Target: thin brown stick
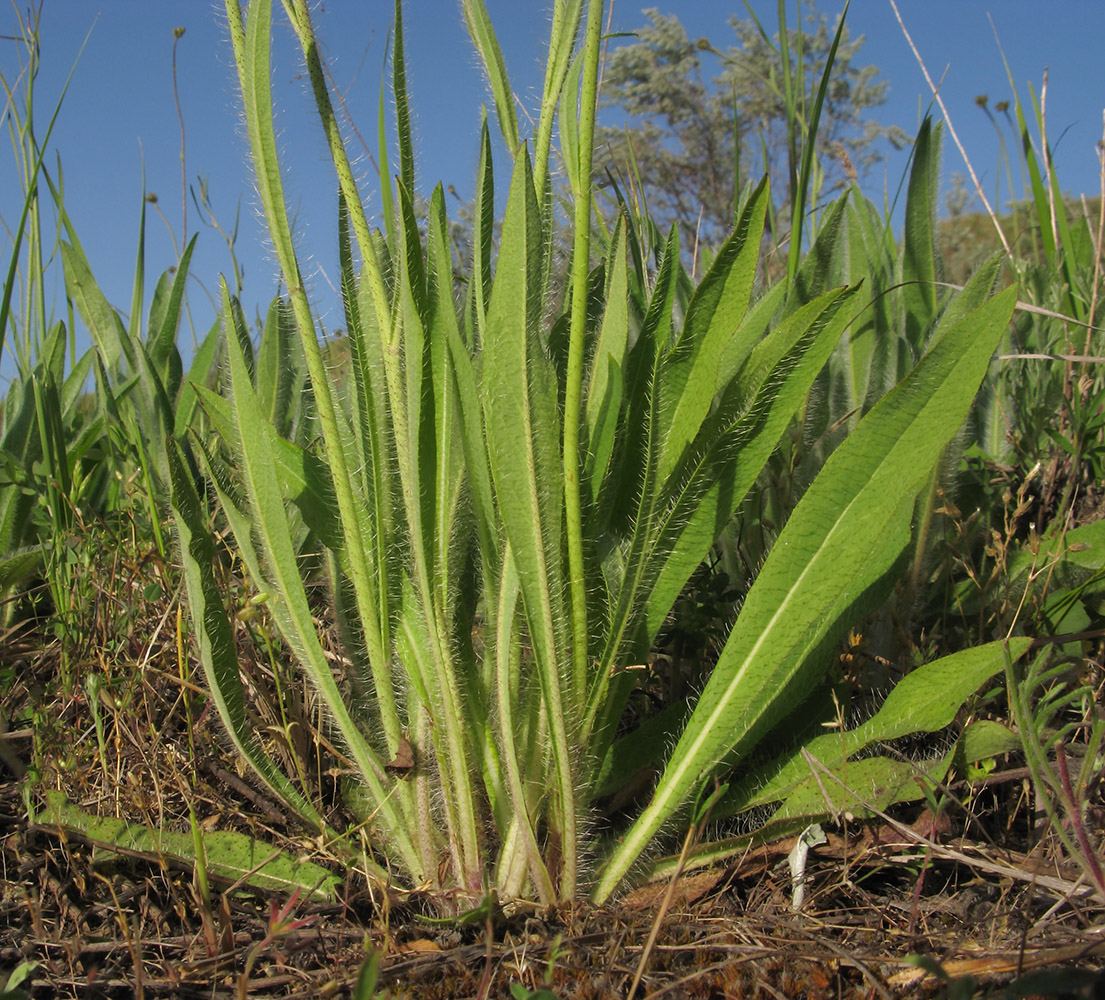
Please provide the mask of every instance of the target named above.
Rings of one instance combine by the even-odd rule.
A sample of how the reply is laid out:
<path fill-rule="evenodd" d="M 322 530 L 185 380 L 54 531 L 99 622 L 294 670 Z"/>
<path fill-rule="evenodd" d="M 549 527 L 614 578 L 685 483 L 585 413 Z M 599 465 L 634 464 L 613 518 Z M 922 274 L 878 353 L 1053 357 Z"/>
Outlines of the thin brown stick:
<path fill-rule="evenodd" d="M 994 210 L 991 206 L 971 163 L 954 127 L 952 120 L 936 86 L 927 69 L 926 65 L 905 25 L 895 0 L 889 0 L 900 27 L 917 61 L 939 107 L 955 144 L 963 158 L 977 193 L 982 201 L 1000 239 L 1006 254 L 1012 259 L 1012 251 Z"/>
<path fill-rule="evenodd" d="M 1012 866 L 979 857 L 973 857 L 964 852 L 932 840 L 895 819 L 852 789 L 829 768 L 809 754 L 808 760 L 812 766 L 854 796 L 855 800 L 873 815 L 877 816 L 905 838 L 908 843 L 921 845 L 930 849 L 934 856 L 961 863 L 971 868 L 1001 877 L 1030 883 L 1063 899 L 1080 898 L 1095 894 L 1092 887 L 1060 877 L 1024 872 Z"/>

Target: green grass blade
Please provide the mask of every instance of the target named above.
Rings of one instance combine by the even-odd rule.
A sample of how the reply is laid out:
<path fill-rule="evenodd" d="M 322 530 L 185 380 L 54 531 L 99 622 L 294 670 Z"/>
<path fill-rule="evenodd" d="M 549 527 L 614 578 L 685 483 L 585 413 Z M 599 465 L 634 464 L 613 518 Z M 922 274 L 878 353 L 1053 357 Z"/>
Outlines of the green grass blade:
<path fill-rule="evenodd" d="M 10 315 L 11 298 L 14 292 L 21 257 L 20 253 L 28 219 L 38 199 L 38 180 L 53 131 L 78 62 L 91 33 L 89 29 L 59 94 L 44 135 L 36 150 L 35 161 L 27 179 L 27 188 L 24 195 L 20 217 L 14 232 L 13 244 L 0 302 L 0 356 L 2 356 Z"/>
<path fill-rule="evenodd" d="M 846 0 L 840 15 L 808 120 L 802 123 L 804 141 L 800 170 L 796 186 L 793 165 L 791 174 L 792 208 L 792 222 L 788 255 L 788 276 L 792 279 L 797 273 L 801 254 L 802 234 L 807 201 L 810 194 L 810 183 L 816 161 L 817 137 L 822 112 L 851 0 Z M 799 48 L 797 63 L 799 74 L 798 86 L 788 101 L 788 128 L 791 139 L 792 158 L 794 148 L 793 143 L 798 120 L 797 93 L 801 90 L 804 65 L 801 51 L 802 35 L 800 29 L 798 34 Z M 787 46 L 784 11 L 784 0 L 779 0 L 780 23 L 783 27 L 780 32 L 784 61 L 784 74 L 788 92 L 791 92 L 790 70 L 791 66 Z"/>
<path fill-rule="evenodd" d="M 141 326 L 144 301 L 145 273 L 145 246 L 146 196 L 141 199 L 140 217 L 135 266 L 135 274 L 133 284 L 129 332 L 132 340 L 137 341 L 141 335 Z M 149 326 L 151 333 L 154 328 L 152 321 Z M 145 187 L 145 179 L 143 175 L 143 190 Z"/>
<path fill-rule="evenodd" d="M 1020 133 L 1024 162 L 1028 172 L 1036 220 L 1036 234 L 1043 242 L 1045 260 L 1050 265 L 1055 266 L 1057 249 L 1051 225 L 1051 215 L 1047 192 L 1025 117 L 1024 110 L 1015 86 L 1013 86 L 1015 114 L 1018 128 Z M 1034 104 L 1038 113 L 1038 104 L 1035 98 L 1035 92 L 1030 88 Z M 1013 77 L 1007 66 L 1010 83 L 1013 84 Z"/>

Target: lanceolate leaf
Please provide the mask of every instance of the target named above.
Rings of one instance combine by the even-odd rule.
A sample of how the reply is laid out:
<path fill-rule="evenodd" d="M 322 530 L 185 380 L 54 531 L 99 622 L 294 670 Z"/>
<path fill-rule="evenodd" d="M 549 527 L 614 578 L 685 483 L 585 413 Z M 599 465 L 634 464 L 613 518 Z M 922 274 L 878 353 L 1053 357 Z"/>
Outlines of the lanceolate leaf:
<path fill-rule="evenodd" d="M 206 386 L 214 363 L 218 348 L 222 326 L 221 318 L 217 318 L 195 352 L 189 370 L 183 381 L 176 405 L 174 419 L 174 433 L 178 438 L 183 436 L 191 425 L 196 410 L 197 402 L 194 385 Z"/>
<path fill-rule="evenodd" d="M 253 517 L 267 579 L 256 583 L 272 595 L 272 611 L 283 635 L 327 707 L 368 792 L 383 815 L 387 815 L 387 833 L 408 871 L 419 870 L 418 856 L 409 835 L 409 817 L 402 817 L 402 809 L 409 799 L 402 789 L 392 790 L 379 754 L 371 749 L 353 719 L 326 661 L 310 610 L 278 484 L 268 433 L 234 337 L 227 337 L 241 464 L 240 470 Z"/>
<path fill-rule="evenodd" d="M 483 357 L 482 392 L 490 464 L 504 527 L 513 552 L 551 729 L 564 836 L 575 836 L 575 790 L 566 728 L 568 708 L 561 695 L 560 665 L 569 661 L 563 637 L 564 572 L 561 561 L 561 460 L 559 455 L 557 393 L 554 368 L 539 338 L 542 302 L 542 228 L 527 153 L 517 158 L 504 222 L 498 267 L 491 295 Z M 574 872 L 566 873 L 569 883 L 574 882 Z"/>
<path fill-rule="evenodd" d="M 725 391 L 687 462 L 673 474 L 669 513 L 657 533 L 657 542 L 650 556 L 657 578 L 644 613 L 642 640 L 652 640 L 683 585 L 748 493 L 832 352 L 850 315 L 848 305 L 854 300 L 852 291 L 840 289 L 825 294 L 790 316 L 756 347 L 743 371 Z"/>
<path fill-rule="evenodd" d="M 1002 670 L 1005 662 L 1004 642 L 995 642 L 935 660 L 914 670 L 895 685 L 876 714 L 854 729 L 821 735 L 808 742 L 803 749 L 827 767 L 833 769 L 853 755 L 878 742 L 885 742 L 916 733 L 935 733 L 951 724 L 962 705 L 984 682 Z M 716 815 L 720 816 L 781 800 L 799 783 L 811 779 L 810 766 L 804 753 L 796 751 L 787 759 L 751 775 L 718 804 Z M 1009 641 L 1009 655 L 1017 660 L 1028 648 L 1032 640 L 1017 637 Z"/>
<path fill-rule="evenodd" d="M 132 343 L 121 321 L 106 299 L 96 283 L 87 260 L 79 246 L 61 242 L 61 252 L 68 294 L 73 298 L 80 315 L 99 350 L 105 366 L 110 371 L 115 370 L 121 359 L 125 358 L 133 372 L 137 361 Z"/>
<path fill-rule="evenodd" d="M 179 387 L 181 372 L 181 359 L 176 343 L 191 257 L 198 237 L 196 233 L 189 242 L 177 266 L 167 293 L 163 296 L 155 296 L 155 301 L 151 308 L 147 347 L 151 362 L 158 372 L 170 400 L 175 400 Z"/>
<path fill-rule="evenodd" d="M 295 444 L 279 437 L 269 426 L 268 431 L 273 454 L 274 466 L 283 496 L 298 507 L 305 524 L 330 550 L 339 551 L 343 544 L 329 469 L 319 457 Z M 219 394 L 204 387 L 197 387 L 202 406 L 216 429 L 236 454 L 240 448 L 231 404 Z"/>
<path fill-rule="evenodd" d="M 249 884 L 265 891 L 284 894 L 299 889 L 305 890 L 305 896 L 330 901 L 337 900 L 340 882 L 337 876 L 312 862 L 291 856 L 288 852 L 236 831 L 214 831 L 203 834 L 205 862 L 212 876 L 228 884 Z M 171 860 L 194 868 L 198 863 L 192 834 L 155 828 L 110 817 L 96 817 L 69 803 L 61 792 L 47 792 L 47 804 L 41 817 L 44 821 L 110 850 L 114 848 L 126 855 L 148 855 L 161 861 Z"/>
<path fill-rule="evenodd" d="M 765 179 L 757 189 L 692 298 L 679 340 L 660 366 L 659 375 L 662 453 L 659 465 L 659 479 L 665 480 L 697 433 L 720 386 L 717 382 L 720 358 L 746 312 L 758 263 L 769 190 Z"/>
<path fill-rule="evenodd" d="M 514 172 L 491 301 L 483 357 L 482 388 L 489 456 L 505 529 L 515 554 L 527 614 L 535 628 L 534 645 L 541 644 L 541 655 L 555 656 L 555 602 L 562 586 L 560 559 L 560 469 L 555 372 L 538 336 L 541 318 L 540 257 L 540 223 L 527 156 L 522 155 Z"/>
<path fill-rule="evenodd" d="M 903 244 L 902 279 L 906 286 L 902 291 L 905 331 L 909 344 L 919 354 L 936 312 L 937 298 L 935 263 L 939 256 L 935 249 L 936 199 L 939 171 L 940 126 L 933 127 L 931 119 L 926 118 L 916 139 L 914 150 L 914 161 L 909 183 Z"/>
<path fill-rule="evenodd" d="M 469 33 L 480 55 L 494 98 L 496 113 L 505 144 L 511 155 L 516 157 L 519 147 L 519 136 L 514 104 L 514 94 L 510 84 L 502 54 L 483 0 L 461 0 Z"/>
<path fill-rule="evenodd" d="M 604 872 L 594 894 L 599 901 L 607 897 L 642 848 L 721 761 L 748 747 L 802 699 L 801 681 L 808 683 L 823 665 L 817 661 L 847 623 L 845 616 L 889 570 L 909 540 L 909 511 L 917 489 L 964 418 L 1013 307 L 1016 289 L 1010 289 L 980 307 L 949 331 L 909 377 L 887 396 L 831 456 L 785 526 L 747 597 L 742 612 L 648 807 L 624 838 Z"/>
<path fill-rule="evenodd" d="M 611 459 L 623 395 L 623 382 L 629 331 L 627 299 L 628 287 L 627 269 L 626 218 L 620 214 L 611 243 L 610 271 L 606 291 L 606 306 L 599 335 L 591 361 L 585 406 L 586 448 L 584 458 L 584 483 L 590 485 L 590 500 L 595 503 Z"/>
<path fill-rule="evenodd" d="M 477 342 L 482 340 L 492 283 L 491 259 L 494 228 L 494 177 L 491 148 L 486 112 L 484 108 L 481 118 L 479 162 L 474 210 L 471 287 L 474 300 L 474 324 Z"/>
<path fill-rule="evenodd" d="M 679 260 L 678 228 L 672 225 L 640 332 L 627 358 L 620 438 L 607 491 L 602 499 L 603 519 L 619 526 L 635 511 L 635 528 L 641 546 L 650 529 L 649 508 L 655 501 L 656 468 L 659 450 L 656 388 L 660 362 L 670 345 Z"/>
<path fill-rule="evenodd" d="M 289 304 L 283 297 L 275 296 L 269 305 L 256 358 L 255 373 L 256 392 L 266 416 L 282 437 L 289 436 L 295 405 L 292 396 L 296 383 L 297 366 L 296 359 L 297 339 L 294 321 Z"/>
<path fill-rule="evenodd" d="M 247 718 L 233 635 L 213 572 L 214 556 L 213 545 L 199 498 L 177 444 L 173 441 L 167 450 L 172 489 L 172 503 L 179 539 L 188 602 L 201 661 L 209 690 L 235 746 L 271 790 L 300 817 L 321 829 L 325 825 L 320 815 L 261 748 Z"/>

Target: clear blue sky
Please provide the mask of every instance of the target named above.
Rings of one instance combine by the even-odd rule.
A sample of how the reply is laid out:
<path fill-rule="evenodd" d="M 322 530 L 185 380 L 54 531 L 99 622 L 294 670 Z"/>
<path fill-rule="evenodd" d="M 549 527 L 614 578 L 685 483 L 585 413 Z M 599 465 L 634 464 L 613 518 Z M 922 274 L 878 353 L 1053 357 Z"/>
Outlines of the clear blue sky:
<path fill-rule="evenodd" d="M 178 76 L 186 136 L 187 180 L 205 176 L 219 221 L 228 227 L 241 203 L 239 254 L 244 265 L 246 309 L 263 308 L 275 289 L 275 264 L 265 248 L 245 156 L 229 42 L 218 13 L 223 4 L 193 0 L 45 0 L 41 29 L 42 67 L 37 91 L 39 136 L 86 34 L 88 39 L 51 143 L 64 166 L 66 204 L 101 285 L 115 306 L 129 310 L 143 176 L 179 239 L 182 227 L 179 130 L 172 90 L 173 27 L 187 28 L 177 50 Z M 993 103 L 1011 96 L 989 11 L 1024 101 L 1050 67 L 1047 113 L 1061 186 L 1070 193 L 1096 195 L 1100 184 L 1096 145 L 1101 138 L 1105 88 L 1100 49 L 1105 33 L 1104 0 L 898 0 L 902 15 L 941 90 L 948 109 L 991 198 L 997 177 L 997 141 L 993 127 L 974 103 L 985 92 Z M 409 73 L 423 193 L 439 179 L 467 196 L 472 188 L 481 102 L 491 103 L 456 0 L 409 0 L 406 9 Z M 309 117 L 310 101 L 288 27 L 278 9 L 275 78 L 290 194 L 298 211 L 302 258 L 313 279 L 328 330 L 344 325 L 326 281 L 334 281 L 334 187 L 321 132 Z M 375 151 L 376 110 L 392 3 L 334 0 L 318 4 L 317 29 L 360 131 Z M 891 87 L 889 99 L 873 116 L 912 134 L 931 96 L 887 0 L 853 0 L 849 16 L 851 32 L 867 37 L 859 62 L 876 64 Z M 539 97 L 548 15 L 544 0 L 487 0 L 517 94 L 531 110 Z M 727 18 L 745 13 L 739 0 L 654 0 L 651 5 L 679 17 L 692 37 L 705 36 L 722 50 L 735 40 Z M 188 232 L 202 231 L 191 271 L 212 293 L 229 262 L 224 245 L 188 203 Z M 165 226 L 151 211 L 147 225 L 147 287 L 176 257 Z M 20 211 L 10 154 L 0 155 L 0 217 L 14 226 Z M 639 0 L 614 0 L 614 28 L 627 32 L 644 23 Z M 873 196 L 880 199 L 884 181 L 893 190 L 907 164 L 903 153 L 867 180 Z M 18 44 L 0 40 L 0 66 L 11 85 L 18 75 Z M 191 302 L 198 327 L 205 330 L 213 316 L 195 284 Z M 945 143 L 944 179 L 964 168 L 950 140 Z M 0 34 L 15 34 L 15 13 L 8 4 L 0 15 Z M 774 23 L 775 2 L 751 0 L 764 23 Z M 364 189 L 371 213 L 378 204 L 364 161 Z M 819 7 L 831 16 L 842 8 L 841 0 L 822 0 Z M 11 376 L 10 358 L 3 357 L 0 373 Z"/>

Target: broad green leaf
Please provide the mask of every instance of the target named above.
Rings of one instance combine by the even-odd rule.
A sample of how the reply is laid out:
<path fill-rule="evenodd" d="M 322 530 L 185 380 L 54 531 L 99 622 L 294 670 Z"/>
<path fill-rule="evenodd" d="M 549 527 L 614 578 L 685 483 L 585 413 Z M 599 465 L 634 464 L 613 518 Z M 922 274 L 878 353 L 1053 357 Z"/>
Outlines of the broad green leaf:
<path fill-rule="evenodd" d="M 848 409 L 858 411 L 852 425 L 891 387 L 897 360 L 890 348 L 891 326 L 889 318 L 888 289 L 895 281 L 896 245 L 876 206 L 857 190 L 852 190 L 847 211 L 847 259 L 842 280 L 852 283 L 863 281 L 868 304 L 849 328 L 846 345 L 847 382 L 849 399 Z"/>
<path fill-rule="evenodd" d="M 1020 736 L 1010 728 L 996 721 L 983 719 L 970 723 L 963 732 L 956 748 L 956 764 L 957 768 L 966 766 L 984 759 L 1007 753 L 1019 752 L 1023 750 L 1023 744 Z"/>
<path fill-rule="evenodd" d="M 794 291 L 787 296 L 787 312 L 811 301 L 831 288 L 837 280 L 838 262 L 841 258 L 846 240 L 846 210 L 849 191 L 832 203 L 825 212 L 817 235 L 797 269 L 794 281 Z"/>
<path fill-rule="evenodd" d="M 888 742 L 913 733 L 935 733 L 950 725 L 962 705 L 984 682 L 1004 668 L 1004 643 L 994 642 L 936 660 L 917 668 L 897 683 L 875 715 L 854 729 L 821 735 L 808 742 L 803 749 L 826 766 L 834 770 L 846 760 L 876 742 Z M 796 751 L 785 761 L 779 761 L 750 775 L 719 807 L 718 815 L 756 807 L 784 798 L 794 786 L 810 778 L 809 764 L 802 752 Z M 1031 641 L 1026 638 L 1016 638 L 1009 641 L 1009 654 L 1016 660 L 1028 649 Z"/>
<path fill-rule="evenodd" d="M 827 293 L 791 315 L 756 346 L 739 375 L 727 387 L 691 452 L 692 459 L 673 472 L 666 515 L 657 526 L 650 560 L 656 578 L 646 604 L 638 645 L 652 640 L 690 574 L 705 559 L 714 540 L 745 498 L 832 352 L 849 317 L 846 304 L 853 300 L 853 292 L 841 289 Z"/>
<path fill-rule="evenodd" d="M 779 281 L 751 306 L 741 322 L 741 326 L 725 347 L 720 358 L 717 381 L 719 386 L 728 386 L 734 377 L 744 366 L 753 347 L 766 336 L 784 301 L 787 283 Z"/>
<path fill-rule="evenodd" d="M 745 750 L 787 714 L 823 665 L 824 654 L 858 608 L 871 601 L 871 591 L 889 571 L 910 539 L 909 517 L 917 490 L 964 418 L 1014 305 L 1016 289 L 1010 289 L 978 308 L 944 336 L 905 381 L 879 403 L 829 459 L 780 534 L 745 601 L 741 614 L 647 809 L 623 839 L 596 888 L 595 898 L 604 900 L 660 826 L 679 809 L 719 761 Z"/>
<path fill-rule="evenodd" d="M 225 884 L 246 884 L 267 892 L 289 893 L 302 889 L 305 898 L 317 898 L 322 901 L 337 901 L 342 882 L 337 875 L 312 862 L 294 857 L 287 851 L 236 831 L 214 831 L 203 834 L 203 848 L 209 875 Z M 153 828 L 147 825 L 109 817 L 97 817 L 69 803 L 62 792 L 50 791 L 41 817 L 44 822 L 86 839 L 98 847 L 133 856 L 137 854 L 161 861 L 173 861 L 193 870 L 198 864 L 192 833 Z"/>
<path fill-rule="evenodd" d="M 9 552 L 0 547 L 0 595 L 7 595 L 14 586 L 27 582 L 36 574 L 40 572 L 43 564 L 44 550 L 41 544 Z M 17 492 L 7 483 L 5 494 Z M 0 537 L 0 543 L 4 538 Z"/>
<path fill-rule="evenodd" d="M 505 532 L 513 552 L 552 737 L 562 836 L 575 837 L 575 799 L 574 774 L 567 733 L 569 706 L 563 703 L 560 669 L 570 658 L 562 632 L 567 619 L 563 608 L 564 580 L 561 546 L 561 495 L 562 471 L 559 447 L 556 375 L 539 337 L 543 303 L 542 250 L 543 232 L 527 153 L 517 156 L 502 232 L 499 260 L 488 313 L 481 385 L 490 466 Z M 574 883 L 574 871 L 564 873 L 569 883 Z"/>
<path fill-rule="evenodd" d="M 620 431 L 608 490 L 601 502 L 603 519 L 621 529 L 633 514 L 638 549 L 651 529 L 649 510 L 657 500 L 657 460 L 659 448 L 656 410 L 658 406 L 656 391 L 659 365 L 670 345 L 679 260 L 678 228 L 673 225 L 670 230 L 660 266 L 639 334 L 626 359 Z"/>
<path fill-rule="evenodd" d="M 796 786 L 765 825 L 777 835 L 784 829 L 799 829 L 815 819 L 847 813 L 856 818 L 869 818 L 899 802 L 915 801 L 923 797 L 925 785 L 932 787 L 944 780 L 954 755 L 953 749 L 941 757 L 927 761 L 915 761 L 876 756 L 847 762 L 827 773 L 822 769 L 823 763 L 814 759 L 807 767 L 813 766 L 817 771 L 817 781 L 812 777 Z"/>
<path fill-rule="evenodd" d="M 562 589 L 560 542 L 560 465 L 555 372 L 539 338 L 542 298 L 539 282 L 541 228 L 527 155 L 517 160 L 502 236 L 499 264 L 492 291 L 483 356 L 482 397 L 490 464 L 505 530 L 514 550 L 526 611 L 535 632 L 533 640 L 548 668 L 556 654 L 557 602 Z"/>

